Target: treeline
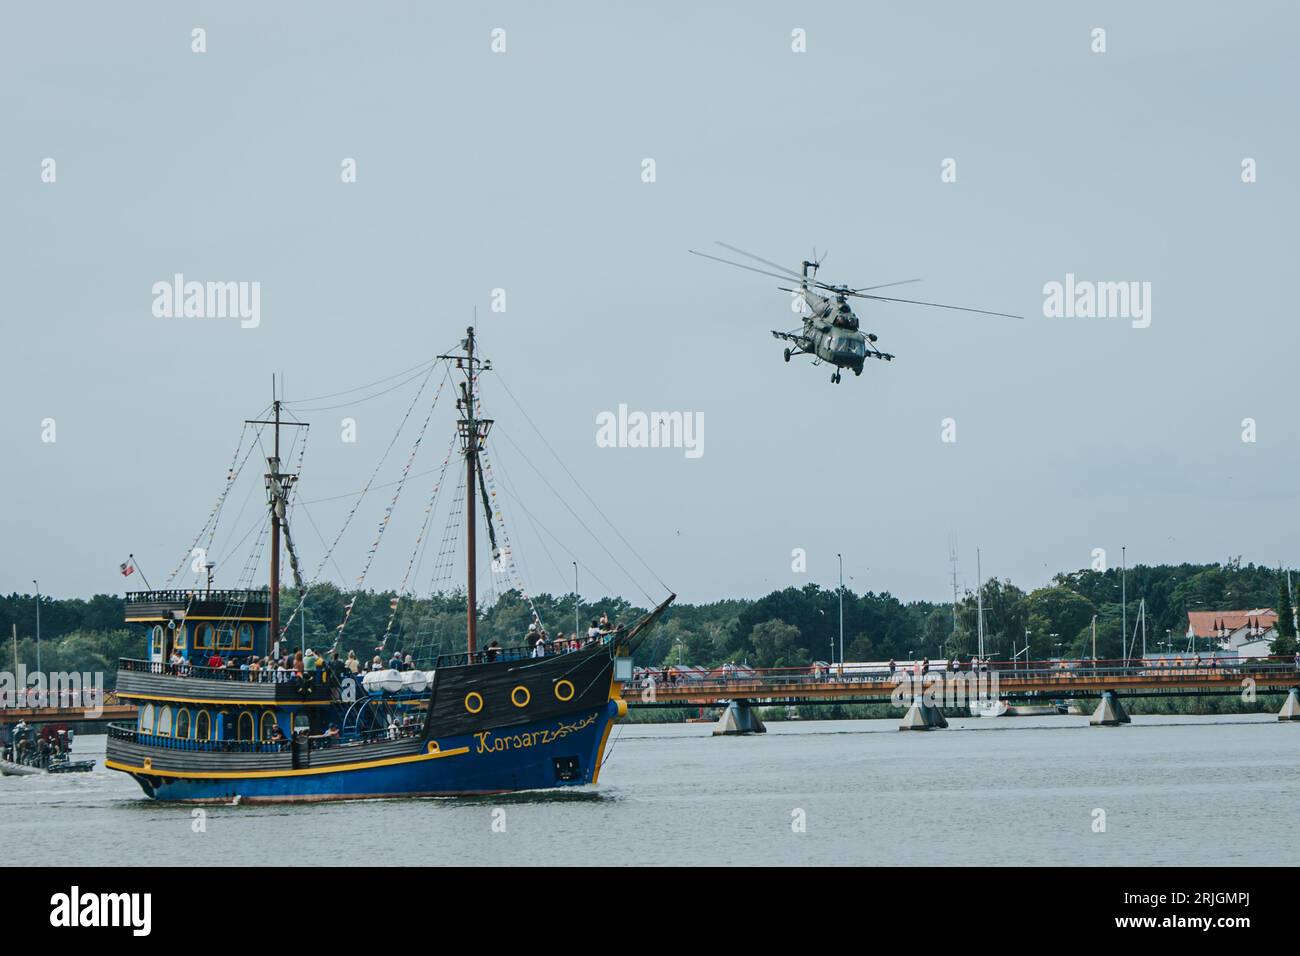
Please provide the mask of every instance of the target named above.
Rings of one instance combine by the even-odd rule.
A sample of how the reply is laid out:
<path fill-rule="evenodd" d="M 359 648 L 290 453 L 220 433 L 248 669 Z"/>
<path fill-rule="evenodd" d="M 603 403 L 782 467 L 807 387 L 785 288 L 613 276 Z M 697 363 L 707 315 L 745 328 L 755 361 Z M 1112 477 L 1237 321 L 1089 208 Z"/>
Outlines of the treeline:
<path fill-rule="evenodd" d="M 638 664 L 686 663 L 712 666 L 743 661 L 758 667 L 795 667 L 839 657 L 839 592 L 810 584 L 776 591 L 761 598 L 672 606 L 637 653 Z M 1105 659 L 1122 656 L 1121 574 L 1118 570 L 1062 572 L 1050 586 L 1026 592 L 1007 581 L 990 580 L 982 586 L 986 656 L 1004 660 L 1028 641 L 1030 658 L 1091 656 L 1094 616 L 1097 654 Z M 386 633 L 385 654 L 397 648 L 423 661 L 463 649 L 465 622 L 464 594 L 450 593 L 419 600 L 401 599 L 394 615 L 391 592 L 344 593 L 331 584 L 315 586 L 289 632 L 290 642 L 321 650 L 335 646 L 369 659 Z M 1145 599 L 1149 652 L 1168 644 L 1184 649 L 1188 610 L 1276 608 L 1281 616 L 1275 654 L 1294 653 L 1295 637 L 1285 572 L 1260 566 L 1234 564 L 1137 566 L 1127 572 L 1127 616 L 1131 642 L 1141 602 Z M 978 595 L 969 591 L 957 603 L 903 602 L 887 593 L 858 594 L 844 590 L 844 657 L 849 661 L 969 656 L 976 648 Z M 89 600 L 41 598 L 41 662 L 46 670 L 115 671 L 117 658 L 145 656 L 144 630 L 123 625 L 123 598 L 99 594 Z M 616 597 L 576 604 L 573 594 L 525 597 L 511 590 L 480 612 L 480 646 L 496 639 L 503 646 L 520 644 L 535 611 L 552 637 L 573 631 L 576 609 L 580 631 L 603 612 L 613 621 L 629 624 L 646 611 Z M 7 638 L 17 624 L 19 660 L 35 669 L 35 596 L 13 594 L 0 598 L 0 635 Z M 286 591 L 281 601 L 286 622 L 299 601 L 295 592 Z M 8 645 L 0 660 L 6 670 L 14 652 Z M 354 601 L 345 629 L 338 631 L 349 601 Z"/>

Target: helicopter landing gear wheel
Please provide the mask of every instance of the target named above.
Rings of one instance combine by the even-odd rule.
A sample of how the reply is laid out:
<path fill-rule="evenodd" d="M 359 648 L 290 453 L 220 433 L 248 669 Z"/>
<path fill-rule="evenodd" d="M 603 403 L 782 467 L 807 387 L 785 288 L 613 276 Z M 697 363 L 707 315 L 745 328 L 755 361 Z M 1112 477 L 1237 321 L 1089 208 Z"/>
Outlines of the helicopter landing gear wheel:
<path fill-rule="evenodd" d="M 854 368 L 854 372 L 855 376 L 860 376 L 862 373 L 862 368 L 863 367 L 859 366 Z"/>
<path fill-rule="evenodd" d="M 789 364 L 791 357 L 791 351 L 787 347 L 784 351 L 784 361 Z"/>
<path fill-rule="evenodd" d="M 831 381 L 837 385 L 840 381 L 841 377 L 839 371 L 833 373 L 831 377 Z"/>

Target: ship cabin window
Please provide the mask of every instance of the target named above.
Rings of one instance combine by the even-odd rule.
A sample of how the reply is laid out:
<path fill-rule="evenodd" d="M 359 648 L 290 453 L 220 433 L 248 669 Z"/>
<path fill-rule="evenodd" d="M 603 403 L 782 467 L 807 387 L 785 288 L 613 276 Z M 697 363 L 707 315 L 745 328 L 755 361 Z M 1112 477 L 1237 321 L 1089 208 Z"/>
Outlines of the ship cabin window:
<path fill-rule="evenodd" d="M 186 626 L 182 624 L 175 630 L 173 643 L 176 650 L 185 650 L 187 646 L 187 631 Z"/>
<path fill-rule="evenodd" d="M 213 629 L 211 624 L 203 623 L 196 628 L 195 637 L 195 649 L 209 649 L 213 647 Z"/>
<path fill-rule="evenodd" d="M 139 732 L 151 735 L 154 731 L 154 724 L 155 716 L 153 704 L 145 704 L 139 711 L 138 719 L 139 721 Z"/>
<path fill-rule="evenodd" d="M 202 741 L 208 741 L 211 737 L 211 718 L 209 712 L 205 710 L 200 710 L 197 715 L 195 722 L 195 739 Z"/>
<path fill-rule="evenodd" d="M 234 647 L 234 629 L 230 626 L 217 627 L 217 640 L 219 649 L 230 649 Z"/>
<path fill-rule="evenodd" d="M 263 740 L 268 740 L 276 723 L 274 714 L 271 710 L 267 710 L 262 713 L 260 731 L 260 738 Z"/>
<path fill-rule="evenodd" d="M 251 624 L 247 623 L 242 623 L 238 626 L 237 635 L 237 649 L 243 651 L 251 651 L 253 648 L 253 629 Z"/>
<path fill-rule="evenodd" d="M 254 722 L 252 713 L 245 711 L 240 713 L 237 724 L 237 739 L 241 741 L 250 741 L 254 739 Z"/>
<path fill-rule="evenodd" d="M 172 723 L 173 717 L 173 713 L 170 706 L 163 706 L 159 711 L 157 732 L 159 736 L 171 736 L 173 728 Z"/>
<path fill-rule="evenodd" d="M 155 625 L 152 629 L 152 653 L 156 656 L 161 656 L 163 652 L 164 636 L 164 628 L 160 625 Z"/>
<path fill-rule="evenodd" d="M 183 739 L 190 739 L 191 735 L 191 715 L 189 709 L 183 708 L 178 711 L 175 720 L 175 737 Z"/>

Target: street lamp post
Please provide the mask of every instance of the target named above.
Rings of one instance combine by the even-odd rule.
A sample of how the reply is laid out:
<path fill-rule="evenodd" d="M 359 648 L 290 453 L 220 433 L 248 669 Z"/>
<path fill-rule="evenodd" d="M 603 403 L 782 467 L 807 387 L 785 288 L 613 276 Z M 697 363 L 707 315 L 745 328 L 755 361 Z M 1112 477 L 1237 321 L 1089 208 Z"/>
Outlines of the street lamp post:
<path fill-rule="evenodd" d="M 843 605 L 843 571 L 842 554 L 837 553 L 837 558 L 839 561 L 839 652 L 840 676 L 843 676 L 844 652 L 843 642 L 844 632 Z"/>
<path fill-rule="evenodd" d="M 579 633 L 579 619 L 580 605 L 578 575 L 578 566 L 576 561 L 572 561 L 575 574 L 575 622 L 573 636 L 575 640 Z"/>
<path fill-rule="evenodd" d="M 36 589 L 36 642 L 37 664 L 37 672 L 42 674 L 41 659 L 41 640 L 40 613 L 41 597 L 39 583 L 33 578 L 33 583 Z"/>

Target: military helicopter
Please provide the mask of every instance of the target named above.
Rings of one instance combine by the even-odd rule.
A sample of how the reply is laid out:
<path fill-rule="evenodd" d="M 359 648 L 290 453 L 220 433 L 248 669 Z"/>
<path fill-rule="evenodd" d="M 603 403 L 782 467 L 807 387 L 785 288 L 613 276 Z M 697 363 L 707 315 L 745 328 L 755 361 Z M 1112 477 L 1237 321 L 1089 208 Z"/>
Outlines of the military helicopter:
<path fill-rule="evenodd" d="M 1018 315 L 869 294 L 875 290 L 921 281 L 910 279 L 857 288 L 826 284 L 815 277 L 826 255 L 803 261 L 801 274 L 721 241 L 716 245 L 777 270 L 773 272 L 694 250 L 688 250 L 692 254 L 786 281 L 793 279 L 799 282 L 798 288 L 778 287 L 783 291 L 796 295 L 800 301 L 803 318 L 803 328 L 788 332 L 772 331 L 773 337 L 793 343 L 793 348 L 784 349 L 784 359 L 788 364 L 792 357 L 805 354 L 814 356 L 814 364 L 826 362 L 836 366 L 830 381 L 839 384 L 842 369 L 851 368 L 855 375 L 860 375 L 868 358 L 890 361 L 896 356 L 876 348 L 877 335 L 860 330 L 858 318 L 847 301 L 849 297 L 879 301 L 915 304 L 960 311 L 1013 318 L 1024 318 Z"/>

